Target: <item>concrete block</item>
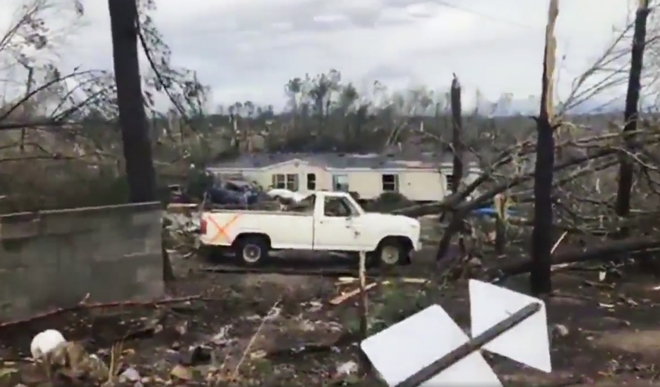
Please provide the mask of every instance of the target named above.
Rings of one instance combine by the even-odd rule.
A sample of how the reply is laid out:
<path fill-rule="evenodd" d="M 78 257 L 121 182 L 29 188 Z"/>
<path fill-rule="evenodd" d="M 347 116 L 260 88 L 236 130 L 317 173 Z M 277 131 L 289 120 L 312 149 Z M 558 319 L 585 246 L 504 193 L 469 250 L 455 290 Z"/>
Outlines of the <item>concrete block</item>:
<path fill-rule="evenodd" d="M 7 271 L 12 271 L 16 270 L 23 269 L 27 267 L 23 261 L 22 251 L 19 247 L 24 245 L 20 243 L 21 239 L 17 240 L 8 240 L 0 242 L 0 272 Z M 5 244 L 11 245 L 13 242 L 14 248 L 5 249 Z"/>
<path fill-rule="evenodd" d="M 53 235 L 71 234 L 89 231 L 93 230 L 96 226 L 97 217 L 90 213 L 70 211 L 62 212 L 49 212 L 47 211 L 42 213 L 42 234 Z"/>
<path fill-rule="evenodd" d="M 22 261 L 25 266 L 30 268 L 48 266 L 56 267 L 58 263 L 58 256 L 62 248 L 67 245 L 62 239 L 57 236 L 51 235 L 45 235 L 38 238 L 32 238 L 26 241 L 22 248 Z"/>
<path fill-rule="evenodd" d="M 135 268 L 130 265 L 120 264 L 114 261 L 104 261 L 100 262 L 95 262 L 91 263 L 91 281 L 89 293 L 91 298 L 96 301 L 103 302 L 113 301 L 131 298 L 132 288 L 135 282 Z"/>
<path fill-rule="evenodd" d="M 0 301 L 0 322 L 4 321 L 8 321 L 14 319 L 18 319 L 27 317 L 31 315 L 33 310 L 29 296 L 14 296 L 11 300 L 7 301 Z"/>
<path fill-rule="evenodd" d="M 145 253 L 156 253 L 161 254 L 161 252 L 162 242 L 160 232 L 159 235 L 155 237 L 154 236 L 145 238 L 145 245 L 144 249 Z"/>
<path fill-rule="evenodd" d="M 139 212 L 132 214 L 132 222 L 133 226 L 147 226 L 151 227 L 155 224 L 160 225 L 161 221 L 161 210 L 157 211 Z"/>
<path fill-rule="evenodd" d="M 20 283 L 16 284 L 15 290 L 19 290 L 30 297 L 32 307 L 39 308 L 37 309 L 48 307 L 52 305 L 54 299 L 56 299 L 58 294 L 66 284 L 66 280 L 58 276 L 58 270 L 57 266 L 40 266 L 36 265 L 23 272 L 22 279 L 19 279 Z"/>
<path fill-rule="evenodd" d="M 132 259 L 131 264 L 136 268 L 135 273 L 135 282 L 140 283 L 163 279 L 162 256 L 160 252 L 157 254 L 152 253 L 144 254 L 138 254 L 124 258 Z"/>
<path fill-rule="evenodd" d="M 8 215 L 0 217 L 0 240 L 15 239 L 19 239 L 33 237 L 40 235 L 42 226 L 41 220 L 38 214 L 28 213 L 22 214 Z"/>
<path fill-rule="evenodd" d="M 15 279 L 16 275 L 13 271 L 5 270 L 0 270 L 0 310 L 2 307 L 2 305 L 11 304 L 16 295 L 16 291 L 13 289 L 16 285 Z"/>
<path fill-rule="evenodd" d="M 137 300 L 143 301 L 147 301 L 159 299 L 165 296 L 165 285 L 162 279 L 152 281 L 144 282 L 136 284 L 136 289 L 133 298 Z"/>

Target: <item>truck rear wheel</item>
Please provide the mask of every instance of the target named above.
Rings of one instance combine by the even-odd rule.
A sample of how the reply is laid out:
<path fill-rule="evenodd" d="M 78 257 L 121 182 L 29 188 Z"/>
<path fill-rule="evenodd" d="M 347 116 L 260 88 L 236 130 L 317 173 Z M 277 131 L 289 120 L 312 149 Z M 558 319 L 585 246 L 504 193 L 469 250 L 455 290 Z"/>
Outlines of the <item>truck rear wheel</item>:
<path fill-rule="evenodd" d="M 238 239 L 235 244 L 236 257 L 244 264 L 248 266 L 256 266 L 261 264 L 268 259 L 269 245 L 266 239 L 258 236 L 246 236 Z"/>

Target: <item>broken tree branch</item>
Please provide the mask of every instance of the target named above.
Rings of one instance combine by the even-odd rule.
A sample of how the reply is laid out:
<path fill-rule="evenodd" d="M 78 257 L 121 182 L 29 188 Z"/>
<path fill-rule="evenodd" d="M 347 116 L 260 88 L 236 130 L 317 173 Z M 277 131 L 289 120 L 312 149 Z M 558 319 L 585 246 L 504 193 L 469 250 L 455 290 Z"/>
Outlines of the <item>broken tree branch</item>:
<path fill-rule="evenodd" d="M 639 252 L 660 247 L 660 240 L 649 237 L 629 239 L 607 242 L 597 247 L 587 248 L 575 248 L 574 250 L 555 255 L 551 263 L 554 265 L 567 263 L 582 262 L 590 260 L 609 261 L 616 259 L 624 252 Z M 515 275 L 525 273 L 530 271 L 533 264 L 531 260 L 527 259 L 524 259 L 501 264 L 488 269 L 487 272 L 489 275 L 496 276 L 500 273 L 507 275 Z"/>

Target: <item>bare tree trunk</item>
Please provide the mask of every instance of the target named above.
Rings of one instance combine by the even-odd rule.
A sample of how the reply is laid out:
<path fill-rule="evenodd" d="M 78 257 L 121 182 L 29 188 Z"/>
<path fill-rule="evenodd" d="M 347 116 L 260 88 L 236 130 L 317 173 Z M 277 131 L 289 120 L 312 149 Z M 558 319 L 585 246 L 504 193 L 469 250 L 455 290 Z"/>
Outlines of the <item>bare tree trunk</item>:
<path fill-rule="evenodd" d="M 32 91 L 34 76 L 34 68 L 30 66 L 25 63 L 24 65 L 28 72 L 26 84 L 26 89 L 25 98 L 29 98 L 28 97 Z M 26 101 L 28 102 L 23 106 L 24 110 L 23 114 L 25 118 L 24 121 L 27 122 L 34 120 L 34 117 L 32 117 L 32 109 L 33 105 L 30 101 Z M 25 145 L 27 133 L 27 128 L 22 127 L 20 137 L 20 153 L 25 153 Z"/>
<path fill-rule="evenodd" d="M 463 176 L 463 144 L 461 136 L 462 128 L 462 114 L 461 91 L 461 86 L 455 74 L 451 86 L 450 98 L 452 117 L 452 144 L 454 149 L 452 174 L 453 176 L 453 194 L 457 193 Z"/>
<path fill-rule="evenodd" d="M 456 194 L 459 190 L 462 179 L 463 171 L 463 144 L 461 136 L 462 127 L 461 87 L 455 73 L 451 84 L 450 101 L 452 121 L 452 139 L 453 155 L 452 178 L 452 194 Z M 441 238 L 436 255 L 436 262 L 444 258 L 451 244 L 451 237 L 454 233 L 463 231 L 464 225 L 463 219 L 465 214 L 449 214 L 451 220 L 444 232 L 446 237 Z M 443 213 L 438 221 L 443 222 L 447 213 Z"/>
<path fill-rule="evenodd" d="M 108 0 L 113 44 L 113 54 L 119 113 L 119 120 L 121 128 L 124 154 L 126 162 L 126 171 L 130 192 L 130 202 L 148 202 L 156 200 L 156 189 L 155 174 L 152 157 L 152 153 L 143 98 L 138 58 L 138 14 L 136 0 Z"/>
<path fill-rule="evenodd" d="M 536 295 L 546 294 L 552 292 L 551 271 L 551 253 L 553 242 L 552 236 L 553 214 L 551 197 L 553 180 L 554 156 L 554 130 L 553 77 L 555 61 L 556 40 L 554 36 L 555 23 L 559 12 L 558 5 L 558 0 L 550 0 L 546 30 L 546 37 L 543 70 L 541 104 L 539 117 L 536 119 L 538 135 L 536 150 L 537 156 L 535 168 L 534 187 L 535 202 L 534 211 L 534 226 L 532 236 L 532 257 L 533 267 L 530 274 L 530 291 Z"/>
<path fill-rule="evenodd" d="M 634 27 L 634 33 L 631 54 L 631 63 L 625 105 L 625 125 L 623 130 L 627 151 L 631 153 L 635 152 L 635 133 L 637 129 L 638 117 L 638 106 L 641 88 L 641 76 L 643 68 L 643 60 L 645 47 L 647 20 L 650 13 L 649 0 L 639 0 Z M 620 160 L 619 181 L 615 210 L 619 217 L 628 217 L 630 210 L 631 191 L 634 177 L 634 162 L 628 154 L 622 152 Z M 621 227 L 618 234 L 621 239 L 629 236 L 629 227 Z"/>
<path fill-rule="evenodd" d="M 144 105 L 138 58 L 138 13 L 136 0 L 108 0 L 112 34 L 114 67 L 119 113 L 119 120 L 121 128 L 124 156 L 126 163 L 125 167 L 129 188 L 129 201 L 135 203 L 156 201 L 156 181 L 148 123 Z M 162 256 L 164 276 L 172 271 L 171 263 L 163 246 L 163 252 Z"/>

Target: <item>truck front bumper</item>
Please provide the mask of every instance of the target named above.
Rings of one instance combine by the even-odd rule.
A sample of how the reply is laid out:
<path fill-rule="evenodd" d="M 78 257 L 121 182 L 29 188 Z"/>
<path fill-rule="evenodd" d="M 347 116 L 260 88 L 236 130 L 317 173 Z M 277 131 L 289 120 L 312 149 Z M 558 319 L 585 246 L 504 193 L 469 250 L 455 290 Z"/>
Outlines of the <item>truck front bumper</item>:
<path fill-rule="evenodd" d="M 421 240 L 418 240 L 417 243 L 414 244 L 413 249 L 415 251 L 421 251 L 423 247 Z"/>

